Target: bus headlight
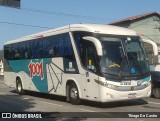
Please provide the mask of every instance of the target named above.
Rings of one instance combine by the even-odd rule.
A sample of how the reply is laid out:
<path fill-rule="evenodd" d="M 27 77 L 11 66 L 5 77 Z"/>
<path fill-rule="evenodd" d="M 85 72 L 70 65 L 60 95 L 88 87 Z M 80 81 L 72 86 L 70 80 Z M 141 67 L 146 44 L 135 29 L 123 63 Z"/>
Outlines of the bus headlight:
<path fill-rule="evenodd" d="M 112 89 L 116 89 L 118 86 L 112 84 L 108 84 L 107 82 L 106 87 Z"/>
<path fill-rule="evenodd" d="M 108 88 L 113 89 L 117 88 L 118 86 L 111 84 L 106 83 L 108 82 L 104 82 L 97 80 L 94 81 L 99 84 Z"/>
<path fill-rule="evenodd" d="M 150 81 L 148 82 L 143 83 L 143 85 L 147 87 L 151 85 L 151 82 Z"/>
<path fill-rule="evenodd" d="M 103 86 L 106 86 L 106 82 L 103 82 L 95 79 L 95 82 Z"/>

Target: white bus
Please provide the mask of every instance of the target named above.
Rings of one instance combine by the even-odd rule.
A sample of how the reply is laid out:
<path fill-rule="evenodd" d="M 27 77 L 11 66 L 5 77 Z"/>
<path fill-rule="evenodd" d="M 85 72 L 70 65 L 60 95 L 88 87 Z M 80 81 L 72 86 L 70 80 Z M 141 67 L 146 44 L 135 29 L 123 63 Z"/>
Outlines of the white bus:
<path fill-rule="evenodd" d="M 81 99 L 102 102 L 108 102 L 124 100 L 136 99 L 150 96 L 151 90 L 149 67 L 148 60 L 140 37 L 133 31 L 129 29 L 108 25 L 86 24 L 74 24 L 72 25 L 66 26 L 59 28 L 35 34 L 7 42 L 4 46 L 5 68 L 4 76 L 6 83 L 10 86 L 16 87 L 19 94 L 23 94 L 25 90 L 29 90 L 34 91 L 64 96 L 73 104 L 80 104 Z"/>

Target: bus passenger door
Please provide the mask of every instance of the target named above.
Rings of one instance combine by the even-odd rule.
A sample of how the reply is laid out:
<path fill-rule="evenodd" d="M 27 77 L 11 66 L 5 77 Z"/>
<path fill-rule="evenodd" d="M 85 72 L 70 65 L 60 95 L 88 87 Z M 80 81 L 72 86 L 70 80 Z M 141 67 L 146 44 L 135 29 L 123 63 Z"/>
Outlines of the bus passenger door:
<path fill-rule="evenodd" d="M 98 72 L 97 59 L 96 49 L 93 43 L 89 41 L 85 41 L 83 48 L 83 58 L 80 60 L 84 60 L 82 61 L 84 68 L 85 66 L 85 70 L 82 78 L 82 82 L 84 86 L 85 88 L 86 86 L 85 92 L 86 90 L 85 95 L 86 93 L 86 99 L 98 101 L 100 96 L 99 95 L 99 86 L 95 81 L 96 79 L 97 81 L 99 77 L 97 73 Z"/>

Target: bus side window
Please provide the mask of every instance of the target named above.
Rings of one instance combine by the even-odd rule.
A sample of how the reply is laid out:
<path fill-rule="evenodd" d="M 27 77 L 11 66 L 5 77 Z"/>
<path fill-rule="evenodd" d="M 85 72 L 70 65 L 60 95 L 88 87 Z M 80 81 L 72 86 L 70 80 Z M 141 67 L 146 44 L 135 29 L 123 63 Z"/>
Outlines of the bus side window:
<path fill-rule="evenodd" d="M 43 49 L 44 53 L 43 51 L 43 57 L 50 57 L 49 53 L 50 45 L 51 45 L 50 40 L 49 38 L 45 38 L 43 41 Z"/>
<path fill-rule="evenodd" d="M 14 60 L 15 58 L 15 49 L 14 44 L 11 44 L 11 59 Z"/>
<path fill-rule="evenodd" d="M 10 45 L 5 45 L 4 48 L 4 58 L 7 59 L 11 59 L 9 58 L 10 56 Z"/>
<path fill-rule="evenodd" d="M 96 57 L 96 51 L 94 50 L 96 50 L 92 42 L 86 42 L 85 45 L 85 64 L 84 64 L 87 69 L 93 72 L 97 72 Z"/>
<path fill-rule="evenodd" d="M 22 59 L 26 59 L 25 56 L 25 43 L 27 42 L 21 42 L 20 47 L 21 48 L 20 57 Z"/>
<path fill-rule="evenodd" d="M 30 59 L 32 56 L 32 52 L 31 41 L 27 41 L 26 44 L 26 50 L 25 55 L 26 59 Z"/>
<path fill-rule="evenodd" d="M 20 43 L 15 43 L 17 44 L 13 44 L 15 45 L 13 46 L 15 50 L 14 57 L 14 59 L 20 59 L 21 48 L 20 47 Z"/>
<path fill-rule="evenodd" d="M 42 58 L 43 54 L 43 44 L 42 40 L 33 40 L 32 43 L 32 54 L 33 58 Z"/>
<path fill-rule="evenodd" d="M 83 64 L 84 66 L 84 58 L 83 60 L 84 56 L 84 51 L 83 44 L 84 46 L 83 41 L 82 36 L 83 38 L 83 36 L 79 34 L 76 34 L 74 35 L 75 39 L 74 37 L 76 45 L 78 53 L 80 57 L 81 61 Z"/>
<path fill-rule="evenodd" d="M 64 55 L 63 56 L 71 60 L 75 60 L 75 55 L 74 57 L 73 49 L 70 38 L 69 34 L 64 34 L 64 44 L 63 42 L 64 50 Z"/>

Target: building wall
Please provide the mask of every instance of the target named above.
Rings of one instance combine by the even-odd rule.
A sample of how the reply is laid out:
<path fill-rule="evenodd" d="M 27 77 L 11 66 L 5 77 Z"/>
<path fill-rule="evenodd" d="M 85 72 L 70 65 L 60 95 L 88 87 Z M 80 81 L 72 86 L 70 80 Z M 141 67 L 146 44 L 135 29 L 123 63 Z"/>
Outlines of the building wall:
<path fill-rule="evenodd" d="M 145 35 L 152 39 L 153 41 L 160 45 L 160 29 L 158 29 L 160 26 L 160 18 L 157 16 L 149 16 L 151 17 L 142 18 L 144 19 L 134 21 L 131 23 L 130 24 L 128 27 L 129 28 L 135 30 L 137 33 Z M 147 38 L 143 36 L 142 36 L 142 38 Z"/>

